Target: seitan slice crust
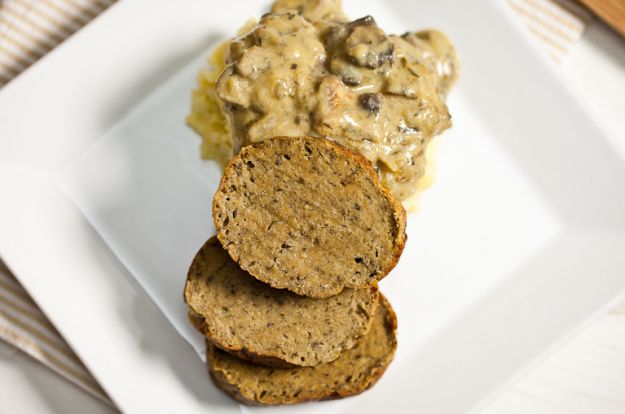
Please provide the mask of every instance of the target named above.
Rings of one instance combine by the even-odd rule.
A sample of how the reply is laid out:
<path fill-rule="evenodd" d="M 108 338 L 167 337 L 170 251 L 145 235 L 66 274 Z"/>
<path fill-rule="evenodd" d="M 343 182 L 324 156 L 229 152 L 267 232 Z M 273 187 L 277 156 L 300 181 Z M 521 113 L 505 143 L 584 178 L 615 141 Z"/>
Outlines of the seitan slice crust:
<path fill-rule="evenodd" d="M 396 337 L 396 317 L 388 301 L 380 294 L 380 305 L 377 310 L 371 330 L 355 347 L 342 353 L 338 359 L 332 362 L 314 367 L 284 368 L 271 368 L 251 363 L 237 358 L 207 343 L 207 358 L 210 374 L 215 384 L 234 399 L 247 404 L 261 404 L 268 405 L 301 403 L 305 401 L 341 398 L 358 394 L 373 386 L 382 375 L 393 358 L 397 344 Z"/>
<path fill-rule="evenodd" d="M 362 288 L 370 285 L 386 276 L 396 264 L 406 241 L 405 229 L 406 218 L 404 209 L 381 184 L 373 167 L 361 154 L 326 139 L 306 137 L 277 137 L 244 147 L 228 164 L 214 198 L 213 217 L 219 239 L 232 258 L 251 275 L 275 288 L 285 288 L 304 296 L 323 298 L 338 294 L 345 288 Z"/>
<path fill-rule="evenodd" d="M 313 366 L 335 360 L 341 352 L 354 346 L 368 331 L 374 318 L 378 300 L 377 285 L 362 289 L 346 289 L 340 294 L 327 299 L 318 299 L 299 296 L 287 290 L 274 289 L 252 277 L 240 268 L 223 249 L 215 236 L 205 243 L 195 257 L 190 267 L 184 292 L 185 300 L 190 309 L 190 320 L 213 344 L 242 358 L 273 366 Z"/>

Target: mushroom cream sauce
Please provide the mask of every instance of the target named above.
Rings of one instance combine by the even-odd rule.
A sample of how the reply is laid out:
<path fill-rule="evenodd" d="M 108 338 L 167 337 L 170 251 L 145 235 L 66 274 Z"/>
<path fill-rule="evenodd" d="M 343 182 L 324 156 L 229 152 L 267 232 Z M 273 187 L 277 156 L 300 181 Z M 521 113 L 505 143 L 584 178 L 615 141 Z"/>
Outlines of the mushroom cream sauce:
<path fill-rule="evenodd" d="M 276 136 L 298 136 L 305 135 L 325 137 L 357 150 L 370 161 L 378 173 L 383 184 L 400 200 L 407 201 L 430 183 L 431 168 L 426 169 L 426 151 L 433 137 L 451 126 L 450 116 L 445 102 L 446 95 L 456 79 L 458 64 L 456 53 L 448 38 L 443 33 L 433 30 L 409 32 L 399 36 L 385 34 L 370 15 L 350 22 L 343 13 L 340 0 L 276 0 L 270 13 L 263 16 L 258 23 L 248 22 L 239 32 L 238 37 L 219 46 L 211 58 L 211 70 L 200 72 L 198 88 L 193 91 L 192 110 L 187 120 L 202 138 L 201 157 L 218 160 L 222 166 L 245 145 Z"/>

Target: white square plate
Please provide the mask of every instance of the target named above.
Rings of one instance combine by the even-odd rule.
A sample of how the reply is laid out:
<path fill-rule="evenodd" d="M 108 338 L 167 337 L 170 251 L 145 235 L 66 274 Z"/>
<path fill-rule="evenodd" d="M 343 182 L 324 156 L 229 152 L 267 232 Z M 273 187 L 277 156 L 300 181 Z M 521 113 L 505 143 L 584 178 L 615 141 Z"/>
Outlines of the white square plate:
<path fill-rule="evenodd" d="M 239 412 L 239 407 L 213 387 L 200 360 L 204 344 L 187 322 L 181 294 L 187 267 L 199 245 L 213 233 L 209 206 L 221 172 L 215 164 L 198 160 L 198 140 L 184 124 L 196 73 L 216 43 L 230 36 L 247 18 L 260 15 L 267 5 L 243 0 L 234 8 L 200 0 L 168 1 L 126 0 L 116 5 L 0 92 L 0 254 L 124 412 Z M 434 26 L 450 34 L 462 58 L 462 77 L 449 102 L 455 125 L 439 139 L 436 185 L 423 196 L 420 212 L 409 216 L 409 241 L 399 266 L 380 284 L 399 314 L 399 347 L 395 360 L 379 384 L 361 397 L 278 409 L 285 412 L 400 412 L 459 413 L 474 409 L 538 357 L 625 290 L 625 164 L 572 99 L 542 56 L 534 50 L 499 2 L 407 1 L 383 2 L 346 0 L 347 14 L 354 18 L 370 13 L 389 33 Z"/>

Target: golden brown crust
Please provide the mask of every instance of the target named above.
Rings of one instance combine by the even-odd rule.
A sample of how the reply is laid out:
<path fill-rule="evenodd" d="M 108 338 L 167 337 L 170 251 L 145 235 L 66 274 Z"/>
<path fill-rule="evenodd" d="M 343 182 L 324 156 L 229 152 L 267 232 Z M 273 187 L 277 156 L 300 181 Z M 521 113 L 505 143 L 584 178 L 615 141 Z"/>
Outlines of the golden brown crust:
<path fill-rule="evenodd" d="M 235 165 L 240 162 L 243 154 L 248 151 L 271 144 L 275 140 L 293 140 L 298 139 L 313 140 L 349 158 L 353 159 L 370 178 L 375 187 L 392 206 L 394 219 L 397 226 L 395 230 L 391 257 L 387 267 L 380 270 L 372 282 L 377 282 L 383 279 L 396 266 L 403 251 L 407 239 L 406 232 L 406 213 L 402 204 L 382 185 L 376 172 L 371 164 L 362 154 L 357 151 L 325 138 L 305 137 L 289 137 L 279 136 L 248 145 L 229 161 L 225 168 L 212 204 L 212 213 L 215 227 L 217 231 L 217 237 L 233 260 L 241 265 L 240 257 L 234 249 L 230 247 L 221 221 L 217 219 L 218 204 L 220 201 L 221 191 L 227 184 L 230 175 L 235 174 Z M 361 288 L 367 286 L 355 284 L 346 283 L 334 290 L 327 290 L 323 292 L 314 294 L 294 290 L 296 294 L 320 298 L 325 298 L 333 296 L 339 293 L 345 288 Z M 268 279 L 257 273 L 252 269 L 242 266 L 242 268 L 258 279 L 266 283 L 272 284 Z M 285 286 L 271 285 L 276 288 L 285 288 Z"/>
<path fill-rule="evenodd" d="M 209 375 L 214 384 L 232 398 L 237 401 L 247 405 L 262 405 L 254 400 L 247 399 L 243 396 L 236 385 L 229 383 L 224 373 L 220 371 L 214 371 L 209 368 Z M 207 340 L 207 360 L 209 361 L 214 357 L 215 347 Z"/>
<path fill-rule="evenodd" d="M 391 350 L 385 360 L 369 369 L 368 375 L 362 382 L 350 383 L 351 387 L 344 387 L 332 390 L 314 392 L 310 392 L 303 395 L 274 397 L 261 394 L 249 396 L 250 390 L 241 389 L 239 385 L 232 381 L 224 370 L 216 367 L 217 353 L 218 349 L 207 340 L 207 362 L 210 376 L 215 385 L 237 401 L 250 405 L 288 405 L 311 401 L 327 400 L 343 398 L 362 393 L 372 387 L 382 376 L 392 360 L 397 344 L 396 338 L 397 320 L 396 315 L 386 298 L 380 293 L 380 301 L 386 312 L 384 319 L 384 326 L 386 331 L 392 334 Z M 310 369 L 312 368 L 293 368 L 291 369 Z M 324 381 L 321 376 L 318 381 Z"/>

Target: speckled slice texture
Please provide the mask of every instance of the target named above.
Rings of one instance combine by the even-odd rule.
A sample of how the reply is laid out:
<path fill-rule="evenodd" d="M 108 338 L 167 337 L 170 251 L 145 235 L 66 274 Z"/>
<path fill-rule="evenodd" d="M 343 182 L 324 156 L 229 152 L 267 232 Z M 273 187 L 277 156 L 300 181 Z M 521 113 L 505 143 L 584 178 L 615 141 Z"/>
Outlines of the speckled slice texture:
<path fill-rule="evenodd" d="M 338 295 L 325 299 L 319 299 L 299 296 L 287 290 L 274 289 L 252 277 L 238 266 L 224 250 L 217 239 L 213 237 L 205 243 L 195 257 L 190 267 L 184 293 L 185 300 L 190 309 L 190 318 L 195 327 L 207 336 L 210 341 L 218 347 L 246 359 L 272 366 L 313 366 L 335 360 L 343 350 L 352 348 L 369 330 L 376 311 L 378 300 L 377 286 L 360 289 L 346 289 Z"/>
<path fill-rule="evenodd" d="M 342 353 L 338 359 L 330 363 L 304 368 L 271 368 L 251 363 L 237 358 L 209 344 L 207 348 L 207 357 L 210 375 L 217 386 L 236 400 L 248 404 L 261 404 L 265 405 L 292 404 L 308 401 L 341 398 L 358 394 L 373 386 L 382 375 L 393 358 L 397 344 L 396 337 L 396 317 L 388 301 L 382 296 L 370 332 L 357 346 Z"/>
<path fill-rule="evenodd" d="M 276 288 L 285 288 L 304 296 L 323 298 L 338 294 L 345 288 L 363 288 L 385 277 L 398 261 L 406 240 L 405 230 L 406 218 L 404 209 L 381 184 L 372 166 L 361 154 L 326 139 L 309 137 L 277 137 L 244 147 L 228 164 L 214 199 L 213 216 L 219 240 L 230 255 L 245 270 L 258 279 Z"/>

